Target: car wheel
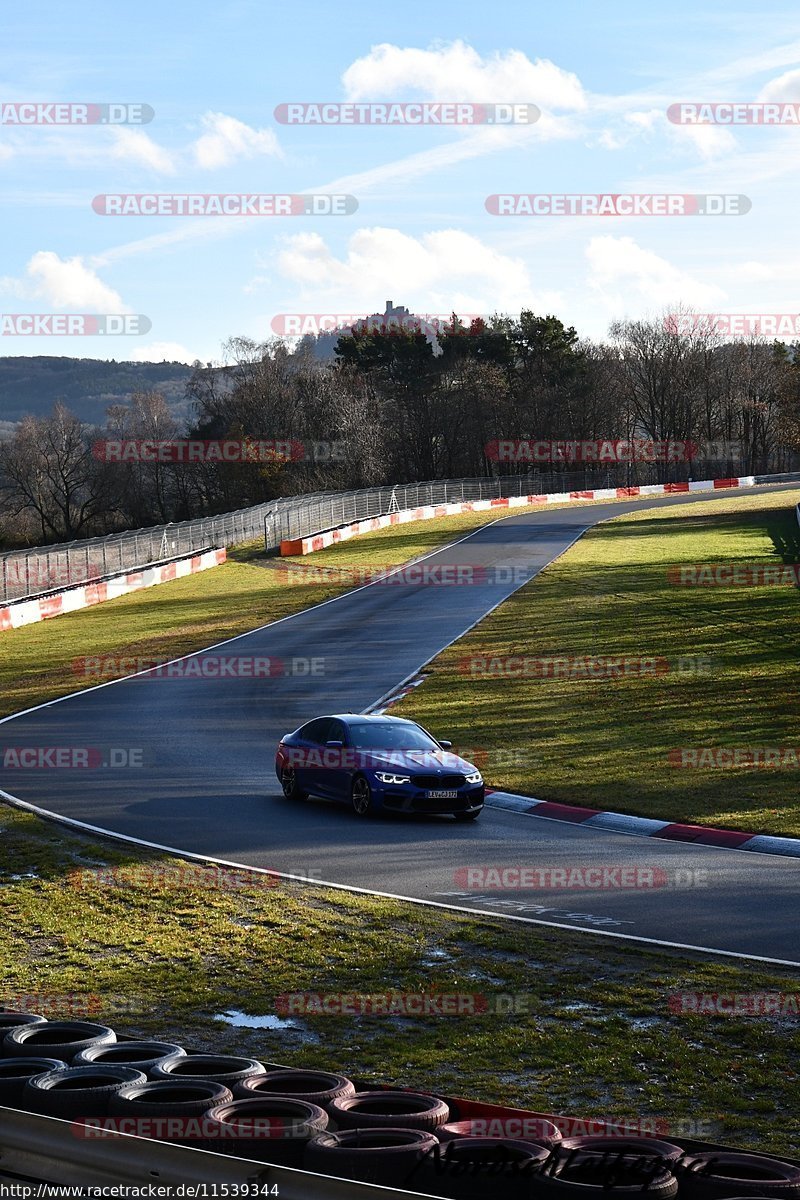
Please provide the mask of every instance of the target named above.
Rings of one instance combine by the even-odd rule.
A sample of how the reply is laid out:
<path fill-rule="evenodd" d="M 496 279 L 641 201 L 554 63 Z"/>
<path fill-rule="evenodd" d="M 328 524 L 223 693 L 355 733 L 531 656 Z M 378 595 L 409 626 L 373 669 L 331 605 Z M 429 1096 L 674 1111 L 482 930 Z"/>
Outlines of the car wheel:
<path fill-rule="evenodd" d="M 467 822 L 476 820 L 482 810 L 478 808 L 478 810 L 466 812 L 459 812 L 454 814 L 456 821 L 461 822 Z"/>
<path fill-rule="evenodd" d="M 303 800 L 308 798 L 308 793 L 299 788 L 294 767 L 287 766 L 282 769 L 281 776 L 281 784 L 284 796 L 288 799 L 293 800 Z"/>
<path fill-rule="evenodd" d="M 351 787 L 351 801 L 354 812 L 360 817 L 364 817 L 370 814 L 373 810 L 373 805 L 371 789 L 368 780 L 363 776 L 357 776 L 353 781 Z"/>

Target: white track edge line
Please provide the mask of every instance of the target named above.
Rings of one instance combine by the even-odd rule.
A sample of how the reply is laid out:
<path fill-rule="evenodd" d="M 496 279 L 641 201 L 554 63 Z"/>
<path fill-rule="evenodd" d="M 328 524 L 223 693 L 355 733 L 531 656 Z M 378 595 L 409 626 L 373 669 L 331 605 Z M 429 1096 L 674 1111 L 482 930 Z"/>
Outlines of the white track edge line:
<path fill-rule="evenodd" d="M 0 789 L 0 796 L 15 807 L 59 824 L 126 843 L 171 854 L 182 859 L 228 867 L 298 882 L 309 886 L 329 888 L 350 893 L 394 900 L 425 907 L 460 912 L 476 918 L 507 920 L 648 945 L 800 969 L 800 961 L 745 954 L 741 952 L 674 942 L 606 930 L 588 929 L 584 927 L 451 904 L 322 880 L 310 880 L 304 877 L 186 851 L 109 830 L 44 810 Z"/>
<path fill-rule="evenodd" d="M 288 621 L 293 620 L 361 591 L 379 584 L 382 580 L 375 580 L 346 591 L 303 609 L 268 622 L 208 646 L 191 651 L 166 662 L 65 694 L 1 718 L 0 725 L 17 718 L 40 710 L 61 702 L 81 696 L 111 685 L 118 684 L 179 662 L 202 655 L 243 638 Z M 465 541 L 506 518 L 505 516 L 487 522 L 463 537 L 439 547 L 412 561 L 419 562 Z M 410 564 L 403 562 L 386 574 L 391 575 L 404 569 Z"/>
<path fill-rule="evenodd" d="M 540 567 L 534 573 L 499 600 L 489 609 L 427 658 L 390 690 L 365 709 L 361 710 L 363 714 L 369 714 L 417 675 L 447 649 L 463 638 L 517 592 L 530 583 L 543 571 L 557 561 L 590 529 L 613 518 L 605 518 L 584 527 L 575 537 L 552 558 Z"/>

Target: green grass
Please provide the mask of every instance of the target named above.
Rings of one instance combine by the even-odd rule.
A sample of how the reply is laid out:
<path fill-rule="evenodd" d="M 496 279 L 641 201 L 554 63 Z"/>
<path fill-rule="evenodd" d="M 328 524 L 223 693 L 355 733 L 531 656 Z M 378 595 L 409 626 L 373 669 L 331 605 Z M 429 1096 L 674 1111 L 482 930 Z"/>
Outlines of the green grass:
<path fill-rule="evenodd" d="M 0 717 L 97 683 L 72 666 L 87 656 L 146 659 L 174 658 L 206 647 L 340 594 L 364 580 L 357 572 L 401 564 L 435 550 L 508 514 L 503 509 L 428 520 L 376 531 L 304 557 L 268 558 L 258 543 L 231 549 L 225 565 L 103 603 L 95 607 L 0 634 Z M 354 583 L 337 577 L 333 581 L 285 586 L 285 568 L 292 564 L 318 569 L 328 567 L 343 573 L 351 567 L 357 576 Z M 539 511 L 538 507 L 519 507 L 512 514 Z M 586 501 L 577 505 L 590 507 L 600 502 Z"/>
<path fill-rule="evenodd" d="M 679 1017 L 668 1010 L 673 991 L 795 992 L 800 976 L 632 948 L 588 934 L 569 934 L 310 887 L 221 886 L 173 859 L 129 853 L 0 806 L 0 977 L 3 997 L 28 996 L 28 1006 L 70 997 L 128 1033 L 172 1039 L 197 1048 L 241 1053 L 540 1110 L 594 1117 L 706 1122 L 715 1141 L 798 1156 L 798 1019 Z M 791 523 L 774 497 L 629 516 L 598 529 L 438 661 L 432 678 L 403 707 L 466 743 L 511 745 L 537 753 L 533 773 L 497 781 L 541 794 L 544 769 L 552 796 L 595 802 L 594 788 L 663 806 L 697 802 L 697 783 L 674 771 L 669 794 L 651 777 L 659 742 L 671 747 L 690 728 L 694 745 L 709 733 L 690 724 L 706 711 L 690 694 L 669 680 L 603 685 L 502 684 L 503 709 L 496 680 L 470 681 L 454 666 L 468 650 L 643 652 L 670 636 L 669 653 L 711 652 L 721 669 L 702 684 L 714 705 L 714 733 L 786 741 L 791 734 L 783 706 L 796 707 L 796 592 L 681 593 L 663 586 L 663 568 L 672 562 L 795 553 Z M 210 644 L 340 592 L 345 583 L 286 588 L 276 571 L 282 566 L 251 547 L 236 551 L 222 568 L 7 635 L 0 642 L 0 712 L 8 713 L 82 686 L 69 664 L 85 654 L 175 656 Z M 214 1017 L 233 1008 L 255 1016 L 275 1012 L 275 996 L 292 991 L 394 992 L 524 993 L 530 1011 L 507 1017 L 305 1017 L 275 1032 L 232 1028 Z M 369 566 L 401 563 L 497 518 L 494 511 L 400 527 L 366 536 L 304 560 L 311 566 Z M 116 887 L 76 873 L 116 867 Z M 623 751 L 627 735 L 650 765 Z M 733 775 L 716 785 L 729 804 Z"/>
<path fill-rule="evenodd" d="M 285 586 L 285 567 L 292 563 L 315 568 L 367 569 L 382 565 L 397 565 L 429 552 L 498 518 L 496 510 L 438 519 L 377 531 L 301 559 L 267 557 L 258 543 L 233 549 L 222 566 L 106 602 L 96 607 L 0 634 L 0 717 L 98 682 L 72 667 L 84 657 L 106 655 L 116 658 L 172 658 L 200 649 L 321 602 L 354 586 L 345 580 Z"/>
<path fill-rule="evenodd" d="M 667 508 L 623 515 L 588 532 L 575 546 L 432 663 L 428 679 L 392 711 L 413 717 L 457 745 L 483 749 L 486 776 L 493 786 L 551 800 L 669 819 L 776 834 L 800 835 L 800 771 L 790 767 L 683 767 L 670 765 L 670 752 L 681 747 L 796 747 L 800 759 L 800 598 L 797 587 L 677 587 L 668 580 L 669 566 L 696 563 L 773 563 L 800 561 L 800 538 L 794 509 L 800 490 L 787 493 L 715 500 L 680 509 Z M 502 676 L 496 666 L 483 675 L 472 675 L 463 662 L 474 657 L 500 660 L 508 656 L 658 656 L 672 667 L 664 674 L 601 680 Z M 695 660 L 708 674 L 680 673 L 678 660 Z"/>
<path fill-rule="evenodd" d="M 797 1019 L 679 1016 L 669 1011 L 668 996 L 673 992 L 797 992 L 800 972 L 753 969 L 747 965 L 631 948 L 586 934 L 569 934 L 312 887 L 256 885 L 246 876 L 241 887 L 174 859 L 135 853 L 67 832 L 15 809 L 0 809 L 3 860 L 0 875 L 0 976 L 5 1003 L 22 994 L 55 1016 L 57 996 L 74 1017 L 84 1010 L 128 1033 L 176 1041 L 194 1048 L 252 1055 L 267 1061 L 335 1070 L 372 1080 L 478 1098 L 541 1111 L 623 1120 L 659 1120 L 679 1135 L 683 1122 L 701 1122 L 712 1141 L 800 1156 L 800 1133 L 795 1118 L 800 1105 L 800 1029 Z M 272 1031 L 231 1028 L 214 1015 L 233 1009 L 253 1015 L 276 1013 L 276 995 L 309 992 L 524 994 L 528 1010 L 511 1016 L 300 1017 L 294 1027 Z M 114 885 L 91 874 L 108 867 L 115 868 Z"/>

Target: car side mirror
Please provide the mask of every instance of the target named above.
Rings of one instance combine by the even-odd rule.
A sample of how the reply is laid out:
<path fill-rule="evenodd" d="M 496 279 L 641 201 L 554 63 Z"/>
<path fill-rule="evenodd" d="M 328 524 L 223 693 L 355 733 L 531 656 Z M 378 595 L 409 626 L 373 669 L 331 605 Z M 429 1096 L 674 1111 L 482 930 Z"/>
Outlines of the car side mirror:
<path fill-rule="evenodd" d="M 442 748 L 446 750 L 451 748 L 453 743 L 449 740 L 439 740 L 439 744 Z"/>
<path fill-rule="evenodd" d="M 344 747 L 343 741 L 339 740 L 331 740 L 326 742 L 326 747 L 331 748 L 340 749 Z"/>

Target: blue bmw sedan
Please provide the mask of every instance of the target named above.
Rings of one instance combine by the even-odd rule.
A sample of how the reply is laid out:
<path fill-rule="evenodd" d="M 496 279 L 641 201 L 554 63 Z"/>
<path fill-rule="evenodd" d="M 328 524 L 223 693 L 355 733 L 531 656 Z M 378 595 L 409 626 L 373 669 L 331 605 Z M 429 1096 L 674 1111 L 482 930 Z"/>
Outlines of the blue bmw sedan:
<path fill-rule="evenodd" d="M 411 813 L 451 814 L 459 821 L 475 820 L 484 805 L 484 783 L 479 769 L 450 751 L 450 741 L 437 741 L 416 722 L 396 717 L 356 714 L 340 714 L 316 718 L 282 738 L 277 750 L 275 769 L 285 797 L 300 800 L 312 795 L 347 801 L 358 816 L 364 817 L 380 810 Z"/>

